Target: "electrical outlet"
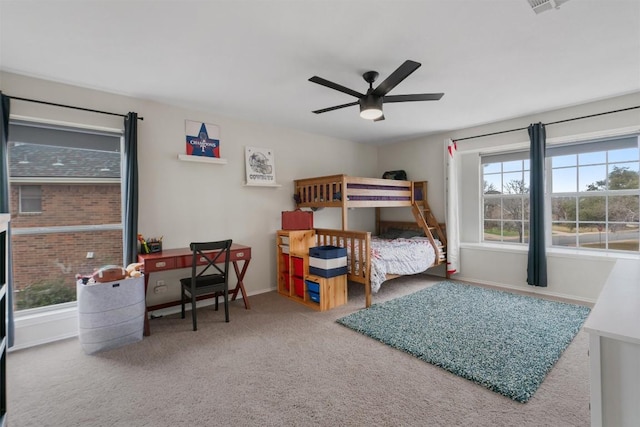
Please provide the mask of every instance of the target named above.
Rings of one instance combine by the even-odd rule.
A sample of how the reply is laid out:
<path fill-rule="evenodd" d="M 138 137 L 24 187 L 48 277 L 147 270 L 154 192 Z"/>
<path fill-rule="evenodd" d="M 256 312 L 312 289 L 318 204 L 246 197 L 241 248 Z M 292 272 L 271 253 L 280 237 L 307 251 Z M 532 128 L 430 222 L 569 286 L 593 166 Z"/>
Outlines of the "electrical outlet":
<path fill-rule="evenodd" d="M 89 259 L 93 259 L 94 257 L 94 252 L 87 252 L 86 258 Z"/>
<path fill-rule="evenodd" d="M 167 288 L 167 287 L 164 280 L 158 280 L 156 281 L 156 285 L 154 288 L 154 293 L 156 294 L 166 292 Z"/>

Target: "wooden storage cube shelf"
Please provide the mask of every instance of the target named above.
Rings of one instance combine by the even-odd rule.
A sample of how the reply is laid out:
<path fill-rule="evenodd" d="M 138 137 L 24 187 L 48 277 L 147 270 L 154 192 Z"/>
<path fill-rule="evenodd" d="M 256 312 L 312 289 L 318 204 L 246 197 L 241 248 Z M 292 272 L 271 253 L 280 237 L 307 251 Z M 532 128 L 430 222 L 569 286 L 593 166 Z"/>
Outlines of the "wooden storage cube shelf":
<path fill-rule="evenodd" d="M 288 294 L 290 289 L 290 284 L 289 282 L 290 278 L 287 271 L 287 273 L 285 274 L 281 274 L 279 277 L 279 284 L 278 282 L 279 288 L 278 290 L 280 293 L 284 293 Z M 282 289 L 279 289 L 281 285 Z"/>
<path fill-rule="evenodd" d="M 342 275 L 328 278 L 312 275 L 307 275 L 305 278 L 305 288 L 307 288 L 306 299 L 312 304 L 316 305 L 320 311 L 324 311 L 346 304 L 347 300 L 347 275 Z M 315 302 L 309 294 L 309 288 L 310 286 L 308 282 L 316 284 L 319 291 L 319 302 Z M 315 288 L 316 286 L 310 285 Z"/>
<path fill-rule="evenodd" d="M 281 230 L 276 233 L 277 275 L 277 291 L 282 295 L 316 310 L 323 311 L 347 303 L 347 280 L 345 275 L 329 278 L 324 278 L 309 274 L 309 249 L 316 246 L 316 236 L 314 230 Z M 318 291 L 317 297 L 310 293 L 306 282 L 307 280 L 318 284 Z"/>
<path fill-rule="evenodd" d="M 288 246 L 290 254 L 308 255 L 308 248 L 314 246 L 315 246 L 315 230 L 280 230 L 277 233 L 276 245 Z"/>
<path fill-rule="evenodd" d="M 315 230 L 281 230 L 276 233 L 277 275 L 277 289 L 280 294 L 299 301 L 304 301 L 305 290 L 302 284 L 305 275 L 308 270 L 308 248 L 315 244 Z M 296 293 L 296 282 L 298 284 Z"/>

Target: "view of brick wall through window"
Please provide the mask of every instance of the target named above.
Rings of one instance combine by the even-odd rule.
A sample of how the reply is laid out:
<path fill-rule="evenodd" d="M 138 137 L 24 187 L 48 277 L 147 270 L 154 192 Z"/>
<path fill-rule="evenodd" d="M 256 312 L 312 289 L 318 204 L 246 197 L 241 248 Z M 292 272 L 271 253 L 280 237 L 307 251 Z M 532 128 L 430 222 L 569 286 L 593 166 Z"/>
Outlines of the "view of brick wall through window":
<path fill-rule="evenodd" d="M 15 302 L 17 310 L 71 301 L 75 300 L 76 274 L 90 274 L 96 269 L 108 264 L 123 265 L 120 169 L 120 153 L 12 143 L 10 147 L 11 203 L 12 244 Z M 32 204 L 20 206 L 21 186 L 35 186 L 40 188 L 40 212 L 34 212 Z"/>

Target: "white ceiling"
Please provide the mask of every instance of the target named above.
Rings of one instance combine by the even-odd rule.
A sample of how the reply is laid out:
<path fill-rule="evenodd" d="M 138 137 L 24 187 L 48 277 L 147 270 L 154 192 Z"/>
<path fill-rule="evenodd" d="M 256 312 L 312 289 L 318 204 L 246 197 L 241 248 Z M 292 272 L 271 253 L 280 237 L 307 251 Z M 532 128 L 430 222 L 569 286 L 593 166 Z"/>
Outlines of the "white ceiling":
<path fill-rule="evenodd" d="M 12 1 L 0 0 L 0 69 L 11 72 L 132 96 L 364 143 L 383 144 L 640 91 L 640 0 L 571 0 L 560 8 L 535 15 L 526 0 L 386 0 L 352 0 L 114 1 Z M 363 93 L 368 87 L 360 74 L 371 69 L 380 72 L 379 83 L 408 58 L 423 65 L 388 94 L 445 92 L 440 101 L 385 104 L 385 121 L 373 123 L 360 118 L 357 105 L 318 115 L 310 111 L 357 100 L 348 95 L 307 81 L 314 74 Z"/>

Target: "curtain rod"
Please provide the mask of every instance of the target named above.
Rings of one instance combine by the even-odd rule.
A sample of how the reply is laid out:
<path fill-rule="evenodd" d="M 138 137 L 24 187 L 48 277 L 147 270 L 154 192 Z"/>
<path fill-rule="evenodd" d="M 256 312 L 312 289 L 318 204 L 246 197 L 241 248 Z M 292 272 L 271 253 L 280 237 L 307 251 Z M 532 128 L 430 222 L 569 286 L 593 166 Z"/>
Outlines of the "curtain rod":
<path fill-rule="evenodd" d="M 630 107 L 611 111 L 583 116 L 552 122 L 545 124 L 545 126 L 568 122 L 578 120 L 604 115 L 636 109 L 640 108 L 640 104 L 639 106 Z M 524 128 L 519 128 L 507 130 L 473 136 L 456 139 L 453 139 L 454 142 L 484 137 L 513 132 L 524 130 L 528 130 L 528 127 L 522 127 Z"/>
<path fill-rule="evenodd" d="M 12 99 L 42 104 L 73 109 L 84 111 L 93 112 L 103 114 L 123 117 L 127 118 L 127 115 L 92 109 L 62 104 L 55 103 L 44 101 L 6 95 L 7 96 Z M 144 117 L 138 117 L 139 120 L 144 120 Z"/>

